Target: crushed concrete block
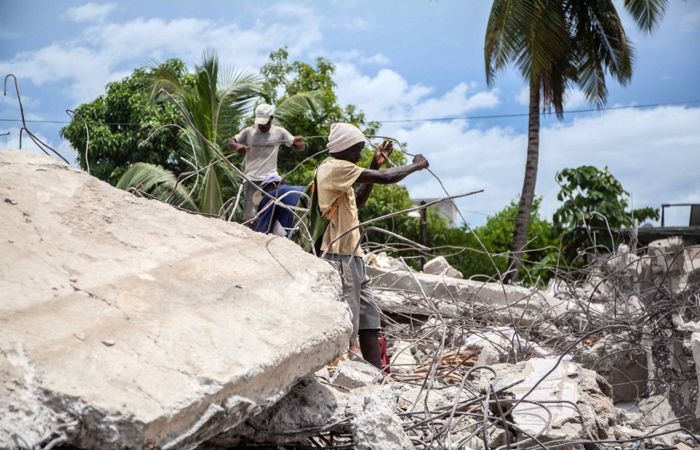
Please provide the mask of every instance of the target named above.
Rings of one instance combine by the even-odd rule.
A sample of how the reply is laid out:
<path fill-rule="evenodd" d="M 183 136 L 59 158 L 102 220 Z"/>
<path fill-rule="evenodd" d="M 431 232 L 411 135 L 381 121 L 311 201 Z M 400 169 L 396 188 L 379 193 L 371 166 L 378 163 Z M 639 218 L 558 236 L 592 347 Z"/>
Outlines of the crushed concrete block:
<path fill-rule="evenodd" d="M 371 277 L 377 304 L 381 309 L 392 313 L 433 315 L 436 307 L 444 317 L 481 317 L 485 320 L 505 325 L 535 323 L 563 314 L 569 306 L 569 302 L 560 300 L 542 291 L 516 286 L 457 279 L 422 273 L 411 273 L 385 270 L 368 266 L 367 270 Z"/>
<path fill-rule="evenodd" d="M 444 256 L 438 256 L 425 263 L 422 270 L 423 273 L 444 276 L 461 279 L 464 278 L 463 274 L 459 271 L 450 265 Z"/>
<path fill-rule="evenodd" d="M 498 327 L 491 330 L 473 334 L 466 338 L 462 348 L 467 349 L 477 349 L 481 351 L 478 359 L 476 365 L 489 365 L 501 362 L 506 362 L 508 358 L 518 356 L 516 360 L 528 358 L 532 356 L 537 356 L 542 357 L 547 356 L 549 352 L 533 342 L 522 339 L 514 329 L 509 327 Z"/>
<path fill-rule="evenodd" d="M 414 345 L 413 343 L 404 341 L 394 341 L 390 350 L 390 365 L 392 373 L 412 373 L 415 369 L 418 363 L 411 350 Z"/>
<path fill-rule="evenodd" d="M 411 270 L 409 266 L 408 266 L 398 259 L 394 258 L 390 256 L 385 252 L 381 252 L 377 254 L 368 254 L 365 259 L 366 264 L 375 267 L 388 270 L 407 271 Z"/>
<path fill-rule="evenodd" d="M 50 158 L 25 151 L 0 151 L 0 198 L 11 198 L 13 203 L 0 201 L 0 324 L 0 442 L 11 442 L 15 433 L 30 442 L 46 431 L 66 429 L 71 420 L 80 423 L 65 445 L 83 448 L 192 448 L 277 401 L 302 377 L 329 362 L 346 349 L 352 325 L 340 297 L 340 279 L 329 264 L 302 251 L 289 240 L 255 233 L 242 226 L 183 212 L 165 204 L 137 197 Z M 32 422 L 19 418 L 30 411 Z"/>
<path fill-rule="evenodd" d="M 348 389 L 354 389 L 376 383 L 382 379 L 382 373 L 377 368 L 366 362 L 362 361 L 344 360 L 339 362 L 331 379 L 332 384 Z"/>
<path fill-rule="evenodd" d="M 630 338 L 625 332 L 596 342 L 589 346 L 581 344 L 574 355 L 574 360 L 586 368 L 593 370 L 606 379 L 613 389 L 613 402 L 619 402 L 634 401 L 641 397 L 647 390 L 648 377 L 646 352 L 639 349 L 639 345 L 631 343 Z"/>
<path fill-rule="evenodd" d="M 516 398 L 525 400 L 515 407 L 512 413 L 513 420 L 518 428 L 533 435 L 538 435 L 543 442 L 561 439 L 587 438 L 586 429 L 593 430 L 602 438 L 614 435 L 613 430 L 616 423 L 617 412 L 610 397 L 611 387 L 594 372 L 583 368 L 578 364 L 564 360 L 557 364 L 557 358 L 534 358 L 514 365 L 497 364 L 491 367 L 497 372 L 494 388 L 498 390 L 522 379 L 524 381 L 508 389 Z"/>
<path fill-rule="evenodd" d="M 401 422 L 395 411 L 396 398 L 389 386 L 371 385 L 348 391 L 319 383 L 316 379 L 308 378 L 299 383 L 279 402 L 255 417 L 210 441 L 219 446 L 237 445 L 242 442 L 249 443 L 280 444 L 288 442 L 297 442 L 304 438 L 315 435 L 320 430 L 351 432 L 357 449 L 413 449 L 413 445 L 403 430 Z"/>

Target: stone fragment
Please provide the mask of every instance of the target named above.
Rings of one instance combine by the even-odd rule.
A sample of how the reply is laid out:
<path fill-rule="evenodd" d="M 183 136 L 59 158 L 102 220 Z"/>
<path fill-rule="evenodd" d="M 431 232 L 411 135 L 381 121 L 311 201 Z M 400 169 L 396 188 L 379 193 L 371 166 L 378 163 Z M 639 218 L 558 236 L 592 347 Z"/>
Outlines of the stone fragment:
<path fill-rule="evenodd" d="M 139 198 L 50 158 L 26 151 L 0 151 L 0 198 L 12 198 L 18 204 L 0 203 L 0 324 L 0 443 L 10 442 L 18 434 L 30 445 L 77 419 L 76 433 L 64 444 L 69 447 L 110 449 L 135 448 L 188 449 L 235 425 L 280 399 L 300 378 L 330 362 L 347 347 L 351 326 L 348 313 L 340 299 L 340 277 L 327 263 L 304 252 L 290 241 L 253 232 L 242 226 L 183 212 L 157 201 Z M 67 287 L 68 276 L 80 280 L 80 286 Z M 5 389 L 9 380 L 17 388 Z"/>
<path fill-rule="evenodd" d="M 368 363 L 363 361 L 341 360 L 338 364 L 331 379 L 332 384 L 348 389 L 353 389 L 373 384 L 381 380 L 382 374 L 377 368 Z"/>
<path fill-rule="evenodd" d="M 371 277 L 378 306 L 389 313 L 434 315 L 436 309 L 445 317 L 478 316 L 493 323 L 505 325 L 520 325 L 534 323 L 564 314 L 568 307 L 568 303 L 536 289 L 470 280 L 464 280 L 422 273 L 411 273 L 385 270 L 369 266 L 367 270 Z"/>
<path fill-rule="evenodd" d="M 355 389 L 350 391 L 319 383 L 316 379 L 306 378 L 298 384 L 279 402 L 247 422 L 212 440 L 212 444 L 225 447 L 242 443 L 281 444 L 288 442 L 298 442 L 305 438 L 317 434 L 318 430 L 352 432 L 355 448 L 366 450 L 373 449 L 401 450 L 415 448 L 404 431 L 400 420 L 395 411 L 396 399 L 389 386 L 371 385 Z"/>
<path fill-rule="evenodd" d="M 417 364 L 416 358 L 412 355 L 411 348 L 415 345 L 405 341 L 394 341 L 390 350 L 390 365 L 392 373 L 412 373 L 414 370 Z"/>
<path fill-rule="evenodd" d="M 451 266 L 444 256 L 438 256 L 425 263 L 422 272 L 424 273 L 462 279 L 464 275 L 459 271 Z"/>
<path fill-rule="evenodd" d="M 500 364 L 491 367 L 498 373 L 494 387 L 498 390 L 522 379 L 524 381 L 506 390 L 522 401 L 513 409 L 512 416 L 517 427 L 533 435 L 538 435 L 543 442 L 562 439 L 587 438 L 587 430 L 593 430 L 601 438 L 614 437 L 614 427 L 616 423 L 617 413 L 610 398 L 611 388 L 605 381 L 594 372 L 583 368 L 579 365 L 570 361 L 563 360 L 559 362 L 557 358 L 535 358 L 513 365 Z"/>

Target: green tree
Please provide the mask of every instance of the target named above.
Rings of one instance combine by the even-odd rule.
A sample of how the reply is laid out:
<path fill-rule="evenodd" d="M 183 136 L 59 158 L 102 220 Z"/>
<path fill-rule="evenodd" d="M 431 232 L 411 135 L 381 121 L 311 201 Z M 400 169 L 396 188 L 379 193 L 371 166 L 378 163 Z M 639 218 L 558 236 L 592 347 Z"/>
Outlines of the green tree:
<path fill-rule="evenodd" d="M 183 126 L 180 133 L 181 145 L 189 145 L 188 163 L 193 168 L 187 175 L 191 189 L 195 210 L 201 213 L 214 216 L 224 216 L 231 205 L 226 201 L 235 197 L 241 181 L 240 175 L 226 158 L 222 150 L 227 139 L 240 127 L 254 102 L 261 94 L 259 81 L 254 75 L 243 72 L 220 71 L 217 56 L 212 52 L 206 52 L 200 65 L 196 67 L 191 79 L 183 81 L 171 67 L 158 67 L 152 74 L 152 97 L 156 103 L 166 103 L 176 105 L 182 118 Z M 143 180 L 152 180 L 163 175 L 156 165 L 137 164 L 129 168 L 120 181 L 119 186 L 126 189 L 144 186 Z M 169 194 L 163 199 L 164 190 L 149 193 L 163 200 L 178 202 L 179 196 Z M 149 183 L 152 187 L 159 184 Z"/>
<path fill-rule="evenodd" d="M 160 166 L 177 175 L 188 169 L 187 165 L 181 160 L 182 152 L 177 129 L 172 127 L 160 128 L 169 124 L 182 125 L 181 116 L 175 105 L 167 103 L 154 103 L 150 101 L 150 80 L 154 71 L 169 70 L 174 77 L 183 82 L 186 72 L 184 63 L 177 59 L 170 59 L 156 68 L 138 68 L 129 76 L 120 81 L 109 83 L 106 88 L 106 93 L 91 102 L 80 105 L 76 110 L 70 124 L 60 130 L 62 138 L 68 140 L 77 153 L 77 160 L 81 168 L 101 179 L 115 185 L 127 169 L 135 162 L 143 162 Z"/>
<path fill-rule="evenodd" d="M 264 96 L 269 103 L 278 104 L 275 114 L 275 119 L 293 134 L 306 136 L 306 148 L 304 152 L 285 152 L 280 154 L 278 164 L 279 172 L 292 184 L 308 184 L 312 177 L 313 170 L 327 155 L 323 153 L 311 158 L 325 148 L 331 123 L 344 122 L 355 124 L 367 135 L 375 134 L 379 124 L 366 121 L 364 114 L 353 105 L 342 106 L 338 103 L 333 76 L 335 69 L 334 65 L 324 58 L 317 58 L 314 65 L 298 61 L 289 62 L 287 48 L 280 48 L 270 54 L 269 62 L 261 68 Z M 286 112 L 283 107 L 288 101 L 301 95 L 308 99 L 304 102 L 298 101 L 292 103 L 302 107 L 290 107 Z"/>
<path fill-rule="evenodd" d="M 635 220 L 659 219 L 659 209 L 645 208 L 633 211 L 628 210 L 628 192 L 624 190 L 621 184 L 609 171 L 607 167 L 601 170 L 593 166 L 581 166 L 576 168 L 567 168 L 558 173 L 555 178 L 560 187 L 557 198 L 562 203 L 554 214 L 553 219 L 556 231 L 562 235 L 566 248 L 567 258 L 572 259 L 581 251 L 590 246 L 600 247 L 605 251 L 612 251 L 615 239 L 621 228 L 632 226 Z"/>
<path fill-rule="evenodd" d="M 488 217 L 486 223 L 482 226 L 477 228 L 474 233 L 481 244 L 474 238 L 470 239 L 471 249 L 458 264 L 466 276 L 484 276 L 498 280 L 500 275 L 504 274 L 508 267 L 508 253 L 515 224 L 519 205 L 514 201 L 493 215 Z M 524 282 L 530 284 L 536 282 L 541 273 L 535 274 L 531 273 L 533 267 L 544 257 L 558 248 L 558 240 L 554 234 L 552 224 L 539 216 L 539 210 L 541 203 L 541 198 L 535 198 L 531 213 L 526 245 L 523 254 L 523 263 L 520 269 L 520 276 Z"/>
<path fill-rule="evenodd" d="M 517 279 L 527 236 L 536 184 L 539 148 L 540 108 L 554 109 L 558 117 L 562 119 L 566 90 L 575 85 L 580 87 L 590 101 L 601 107 L 607 100 L 606 72 L 624 85 L 632 78 L 633 49 L 627 37 L 613 0 L 495 0 L 492 6 L 485 36 L 485 62 L 487 82 L 492 86 L 496 73 L 510 64 L 515 64 L 529 85 L 528 141 L 525 174 L 511 247 L 510 278 Z M 668 0 L 624 0 L 623 5 L 641 28 L 650 32 L 661 21 Z"/>

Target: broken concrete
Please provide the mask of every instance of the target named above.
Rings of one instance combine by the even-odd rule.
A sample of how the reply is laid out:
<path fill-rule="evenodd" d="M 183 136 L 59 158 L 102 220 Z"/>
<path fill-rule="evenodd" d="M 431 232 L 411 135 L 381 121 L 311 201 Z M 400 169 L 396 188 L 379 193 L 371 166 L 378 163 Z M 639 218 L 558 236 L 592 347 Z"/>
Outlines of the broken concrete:
<path fill-rule="evenodd" d="M 29 446 L 50 432 L 63 434 L 67 444 L 85 448 L 192 448 L 276 402 L 302 377 L 327 363 L 346 349 L 351 327 L 347 310 L 341 301 L 339 276 L 326 262 L 305 253 L 288 240 L 252 232 L 241 226 L 182 212 L 160 202 L 138 198 L 47 157 L 20 151 L 0 151 L 0 394 L 0 447 L 19 435 Z"/>
<path fill-rule="evenodd" d="M 567 309 L 568 303 L 536 289 L 470 280 L 462 280 L 443 276 L 367 267 L 367 272 L 371 277 L 378 305 L 381 309 L 392 313 L 433 315 L 438 311 L 446 317 L 476 316 L 505 325 L 534 323 L 564 313 Z"/>
<path fill-rule="evenodd" d="M 366 450 L 381 449 L 393 450 L 413 449 L 413 445 L 403 430 L 401 422 L 395 412 L 396 399 L 389 386 L 370 385 L 351 390 L 341 389 L 320 383 L 312 377 L 302 381 L 282 400 L 259 415 L 227 433 L 216 438 L 212 443 L 224 447 L 246 443 L 282 444 L 288 442 L 297 442 L 306 437 L 315 435 L 322 431 L 350 432 L 356 449 Z"/>
<path fill-rule="evenodd" d="M 375 367 L 364 361 L 343 360 L 339 362 L 331 379 L 331 383 L 337 386 L 350 390 L 374 384 L 382 380 L 382 373 Z"/>
<path fill-rule="evenodd" d="M 589 432 L 601 439 L 614 438 L 614 429 L 617 414 L 612 402 L 610 386 L 594 372 L 586 369 L 573 362 L 554 358 L 535 358 L 513 365 L 496 365 L 492 367 L 498 374 L 495 383 L 497 391 L 518 381 L 524 380 L 506 390 L 515 395 L 516 400 L 523 400 L 513 409 L 512 416 L 515 424 L 520 429 L 531 435 L 538 436 L 542 442 L 580 438 L 585 439 L 589 438 Z M 565 448 L 579 448 L 579 446 L 568 446 Z"/>
<path fill-rule="evenodd" d="M 450 265 L 444 256 L 438 256 L 425 263 L 422 270 L 423 273 L 444 276 L 461 279 L 464 278 L 463 274 L 459 271 Z"/>

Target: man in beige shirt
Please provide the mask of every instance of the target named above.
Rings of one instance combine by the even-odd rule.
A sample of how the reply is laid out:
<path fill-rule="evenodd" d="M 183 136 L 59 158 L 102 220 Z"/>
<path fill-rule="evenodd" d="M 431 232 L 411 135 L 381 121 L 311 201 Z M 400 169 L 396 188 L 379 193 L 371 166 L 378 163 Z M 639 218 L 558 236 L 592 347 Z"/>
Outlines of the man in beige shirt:
<path fill-rule="evenodd" d="M 350 342 L 350 352 L 359 356 L 381 369 L 380 352 L 378 342 L 380 326 L 379 313 L 376 308 L 362 258 L 364 254 L 360 244 L 358 209 L 363 207 L 370 194 L 374 184 L 392 184 L 400 181 L 410 174 L 428 167 L 428 161 L 420 154 L 414 157 L 412 164 L 380 170 L 392 150 L 391 144 L 379 148 L 375 153 L 369 169 L 364 169 L 356 165 L 365 146 L 366 138 L 358 128 L 351 124 L 336 123 L 331 126 L 328 145 L 328 150 L 331 157 L 318 167 L 317 176 L 319 209 L 324 216 L 332 208 L 336 209 L 330 220 L 322 241 L 321 250 L 325 259 L 337 263 L 340 267 L 343 284 L 343 297 L 352 312 L 353 332 Z M 357 192 L 352 186 L 359 182 Z"/>

